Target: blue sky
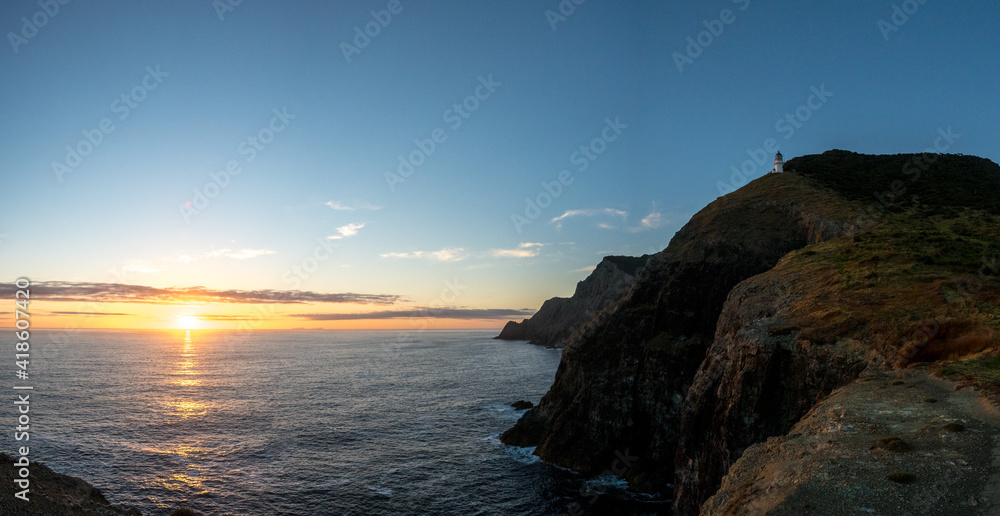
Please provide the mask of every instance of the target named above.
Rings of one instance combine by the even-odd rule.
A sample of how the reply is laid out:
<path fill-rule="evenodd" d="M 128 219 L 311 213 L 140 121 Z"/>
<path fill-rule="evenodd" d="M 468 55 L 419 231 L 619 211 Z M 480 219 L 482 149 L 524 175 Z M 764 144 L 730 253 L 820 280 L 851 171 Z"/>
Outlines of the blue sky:
<path fill-rule="evenodd" d="M 0 126 L 0 168 L 7 200 L 0 209 L 0 264 L 9 280 L 121 283 L 150 286 L 402 295 L 395 308 L 430 306 L 485 309 L 536 309 L 548 296 L 567 296 L 604 254 L 645 254 L 661 250 L 691 215 L 710 202 L 752 152 L 773 138 L 787 158 L 838 148 L 867 153 L 919 152 L 934 144 L 940 130 L 959 135 L 947 150 L 998 160 L 997 86 L 1000 73 L 999 37 L 993 25 L 1000 9 L 993 1 L 813 2 L 726 0 L 677 6 L 666 2 L 555 1 L 461 2 L 243 2 L 227 10 L 228 1 L 59 2 L 4 2 L 0 11 L 6 46 L 0 50 L 3 122 Z M 525 198 L 538 199 L 565 169 L 569 179 L 548 206 L 526 213 Z M 240 168 L 205 206 L 195 198 L 233 161 Z M 73 168 L 53 167 L 86 137 L 101 141 Z M 408 177 L 397 176 L 400 156 L 422 159 Z M 386 310 L 355 305 L 321 307 L 324 312 Z M 344 53 L 366 26 L 372 35 Z M 770 162 L 754 167 L 750 179 L 768 171 Z M 457 124 L 455 103 L 468 110 Z M 441 294 L 457 281 L 459 294 Z M 104 118 L 115 128 L 101 134 Z"/>

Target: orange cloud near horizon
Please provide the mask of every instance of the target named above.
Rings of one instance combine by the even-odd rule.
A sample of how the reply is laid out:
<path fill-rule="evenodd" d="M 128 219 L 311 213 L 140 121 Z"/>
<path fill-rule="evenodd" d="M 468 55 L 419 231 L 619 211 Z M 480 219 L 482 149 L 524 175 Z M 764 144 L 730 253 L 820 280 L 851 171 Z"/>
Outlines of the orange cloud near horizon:
<path fill-rule="evenodd" d="M 194 329 L 243 331 L 258 329 L 372 329 L 391 330 L 440 329 L 500 329 L 507 320 L 529 318 L 535 311 L 527 309 L 399 306 L 398 302 L 406 300 L 403 296 L 386 294 L 322 293 L 307 291 L 257 290 L 218 290 L 201 287 L 179 287 L 161 288 L 129 284 L 49 281 L 31 283 L 31 310 L 33 327 L 53 329 L 80 328 L 106 329 Z M 13 284 L 0 284 L 0 290 L 16 290 Z M 395 308 L 372 310 L 372 305 Z M 329 311 L 330 304 L 337 304 L 338 311 Z"/>

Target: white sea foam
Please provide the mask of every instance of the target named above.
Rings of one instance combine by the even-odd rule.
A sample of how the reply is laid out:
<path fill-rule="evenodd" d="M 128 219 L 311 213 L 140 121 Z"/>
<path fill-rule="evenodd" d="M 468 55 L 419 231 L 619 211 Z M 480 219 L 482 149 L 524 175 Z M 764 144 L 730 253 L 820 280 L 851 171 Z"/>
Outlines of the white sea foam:
<path fill-rule="evenodd" d="M 539 462 L 540 458 L 533 454 L 537 447 L 521 447 L 506 445 L 499 440 L 500 434 L 496 433 L 480 439 L 489 443 L 494 446 L 501 448 L 505 451 L 507 455 L 511 457 L 516 461 L 523 464 L 533 464 Z"/>
<path fill-rule="evenodd" d="M 394 493 L 393 490 L 385 487 L 373 485 L 366 483 L 365 482 L 364 486 L 371 491 L 388 498 L 392 498 Z"/>

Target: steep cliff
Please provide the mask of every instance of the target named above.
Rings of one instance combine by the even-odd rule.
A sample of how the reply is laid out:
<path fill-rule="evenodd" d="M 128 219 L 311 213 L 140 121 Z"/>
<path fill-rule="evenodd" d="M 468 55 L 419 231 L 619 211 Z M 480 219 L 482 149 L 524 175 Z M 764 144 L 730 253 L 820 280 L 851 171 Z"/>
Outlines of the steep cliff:
<path fill-rule="evenodd" d="M 718 489 L 721 479 L 748 446 L 785 433 L 824 396 L 862 374 L 975 353 L 997 345 L 996 330 L 1000 328 L 1000 285 L 996 260 L 1000 255 L 1000 218 L 985 211 L 956 206 L 953 201 L 984 178 L 1000 178 L 998 166 L 984 163 L 982 168 L 966 168 L 968 181 L 953 181 L 949 196 L 880 215 L 877 223 L 845 236 L 789 253 L 773 269 L 744 281 L 731 291 L 718 321 L 715 337 L 684 400 L 674 482 L 678 514 L 696 514 L 700 505 Z M 951 161 L 942 158 L 939 181 L 949 166 L 969 161 L 964 156 Z M 964 203 L 983 202 L 986 196 L 977 196 Z"/>
<path fill-rule="evenodd" d="M 591 319 L 601 310 L 617 298 L 634 278 L 636 271 L 645 265 L 649 255 L 639 257 L 613 256 L 605 257 L 590 275 L 584 280 L 578 283 L 574 295 L 569 298 L 552 298 L 546 301 L 535 315 L 519 323 L 514 321 L 508 322 L 496 339 L 509 340 L 528 340 L 535 344 L 551 347 L 562 347 L 570 335 Z"/>
<path fill-rule="evenodd" d="M 789 161 L 786 167 L 799 172 L 765 176 L 708 205 L 677 233 L 666 250 L 653 256 L 628 289 L 568 342 L 551 391 L 501 438 L 508 444 L 537 447 L 535 453 L 546 460 L 593 475 L 611 468 L 618 451 L 639 457 L 624 474 L 635 489 L 669 494 L 673 483 L 678 514 L 696 514 L 701 504 L 717 490 L 723 476 L 749 445 L 788 431 L 821 397 L 867 370 L 887 369 L 943 354 L 977 351 L 995 344 L 997 289 L 987 286 L 956 294 L 965 275 L 978 273 L 981 257 L 1000 256 L 1000 220 L 990 213 L 997 205 L 983 199 L 982 190 L 1000 191 L 1000 168 L 987 160 L 962 156 L 865 156 L 839 150 Z"/>

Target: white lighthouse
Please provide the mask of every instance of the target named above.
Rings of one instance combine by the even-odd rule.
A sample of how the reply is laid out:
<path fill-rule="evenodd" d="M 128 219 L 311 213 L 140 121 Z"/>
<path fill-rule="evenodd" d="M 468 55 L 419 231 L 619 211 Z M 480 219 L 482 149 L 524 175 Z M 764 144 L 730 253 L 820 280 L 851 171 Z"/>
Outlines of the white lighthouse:
<path fill-rule="evenodd" d="M 774 168 L 771 172 L 774 173 L 783 173 L 783 157 L 780 151 L 775 155 Z"/>

